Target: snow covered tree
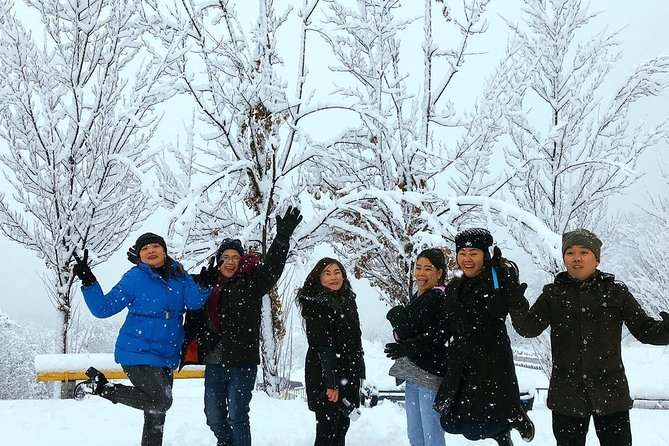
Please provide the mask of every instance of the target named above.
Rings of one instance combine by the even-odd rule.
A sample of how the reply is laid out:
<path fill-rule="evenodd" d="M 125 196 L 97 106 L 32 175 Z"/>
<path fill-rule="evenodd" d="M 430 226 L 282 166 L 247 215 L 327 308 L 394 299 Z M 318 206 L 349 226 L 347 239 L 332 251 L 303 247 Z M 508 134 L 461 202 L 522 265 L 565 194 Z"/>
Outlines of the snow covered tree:
<path fill-rule="evenodd" d="M 509 167 L 517 173 L 509 184 L 509 189 L 519 206 L 540 218 L 556 235 L 577 227 L 585 227 L 596 231 L 607 210 L 607 202 L 636 181 L 639 175 L 634 170 L 640 155 L 663 138 L 668 130 L 665 122 L 655 125 L 644 123 L 633 125 L 629 112 L 636 102 L 664 91 L 669 84 L 669 57 L 656 57 L 640 65 L 616 88 L 612 89 L 607 82 L 620 54 L 620 47 L 615 35 L 602 30 L 593 36 L 588 34 L 588 26 L 594 22 L 597 14 L 590 13 L 580 0 L 555 0 L 533 1 L 526 0 L 521 25 L 512 25 L 520 48 L 513 56 L 517 63 L 512 91 L 520 93 L 509 96 L 510 108 L 507 118 L 511 144 L 507 146 L 506 157 Z M 515 235 L 540 266 L 551 275 L 562 269 L 561 262 L 540 243 L 529 242 L 520 230 Z"/>
<path fill-rule="evenodd" d="M 277 48 L 277 31 L 286 20 L 290 10 L 277 17 L 273 0 L 259 0 L 256 26 L 249 32 L 241 25 L 232 2 L 205 3 L 189 1 L 167 8 L 159 2 L 146 2 L 145 18 L 153 27 L 155 36 L 167 47 L 179 43 L 185 50 L 172 71 L 178 91 L 190 95 L 196 105 L 197 115 L 188 133 L 186 147 L 175 147 L 170 154 L 177 163 L 164 162 L 160 167 L 163 200 L 174 209 L 170 232 L 180 237 L 183 253 L 189 255 L 212 254 L 223 237 L 235 236 L 251 244 L 251 249 L 264 255 L 275 235 L 275 215 L 281 215 L 290 204 L 297 204 L 304 186 L 299 169 L 316 156 L 315 150 L 308 149 L 299 130 L 300 120 L 315 111 L 302 96 L 306 75 L 305 52 L 307 28 L 318 1 L 305 1 L 299 12 L 301 25 L 297 39 L 297 80 L 293 94 L 276 70 L 283 62 Z M 272 291 L 263 301 L 262 330 L 262 364 L 266 391 L 271 395 L 278 395 L 281 389 L 278 374 L 282 340 L 285 332 L 283 303 L 293 295 Z M 305 250 L 315 242 L 305 242 L 300 246 Z M 298 240 L 303 229 L 302 224 L 295 235 Z"/>
<path fill-rule="evenodd" d="M 318 243 L 333 242 L 333 231 L 338 234 L 341 259 L 356 264 L 356 273 L 381 287 L 391 302 L 405 301 L 410 291 L 411 261 L 422 246 L 444 246 L 455 230 L 451 223 L 464 221 L 460 205 L 444 201 L 443 195 L 493 194 L 494 182 L 483 182 L 491 149 L 500 132 L 501 103 L 495 86 L 491 83 L 475 112 L 455 118 L 455 108 L 443 95 L 462 66 L 470 40 L 487 29 L 483 13 L 489 1 L 466 1 L 461 14 L 442 14 L 441 23 L 451 26 L 456 37 L 453 51 L 439 50 L 432 41 L 432 11 L 444 5 L 425 0 L 425 44 L 418 63 L 426 67 L 416 90 L 410 90 L 400 64 L 400 32 L 414 21 L 394 17 L 399 1 L 356 1 L 351 8 L 339 2 L 307 0 L 297 12 L 299 27 L 290 28 L 298 34 L 288 47 L 296 52 L 296 68 L 283 66 L 277 30 L 291 19 L 289 11 L 277 18 L 273 1 L 258 0 L 257 19 L 250 32 L 244 29 L 232 2 L 206 3 L 186 2 L 166 8 L 157 2 L 145 2 L 145 18 L 153 27 L 155 37 L 167 47 L 182 46 L 181 59 L 173 67 L 176 88 L 194 99 L 198 111 L 183 142 L 168 154 L 174 161 L 161 164 L 161 198 L 174 209 L 171 231 L 181 239 L 182 253 L 195 256 L 213 253 L 221 238 L 233 235 L 255 243 L 259 252 L 264 253 L 274 231 L 274 216 L 307 192 L 314 197 L 315 218 L 298 226 L 295 252 L 304 256 Z M 266 385 L 276 379 L 277 353 L 280 349 L 282 300 L 285 293 L 280 293 L 271 306 L 267 300 L 263 317 L 263 370 Z M 328 42 L 337 66 L 329 70 L 343 85 L 332 92 L 331 83 L 310 75 L 323 65 L 309 59 L 324 50 L 321 39 Z M 339 136 L 330 141 L 309 131 L 306 121 L 320 116 L 339 130 Z M 443 144 L 432 128 L 457 129 L 453 144 Z M 281 73 L 294 72 L 297 80 L 291 84 L 281 79 Z M 318 11 L 327 14 L 323 23 L 311 23 Z M 448 68 L 438 70 L 431 65 L 437 58 Z M 335 120 L 327 111 L 338 110 Z"/>
<path fill-rule="evenodd" d="M 335 93 L 345 98 L 360 118 L 359 126 L 346 131 L 332 145 L 331 160 L 338 157 L 338 162 L 330 167 L 332 171 L 315 174 L 310 185 L 320 185 L 318 208 L 325 224 L 339 235 L 339 251 L 342 257 L 353 259 L 356 276 L 365 278 L 383 291 L 388 302 L 394 304 L 407 301 L 412 291 L 412 263 L 420 250 L 426 247 L 453 245 L 449 241 L 475 208 L 446 198 L 470 195 L 490 196 L 496 191 L 495 182 L 489 178 L 489 162 L 494 144 L 501 133 L 502 104 L 500 90 L 504 88 L 505 82 L 488 82 L 474 111 L 468 114 L 446 99 L 446 93 L 465 62 L 471 40 L 488 29 L 484 13 L 490 1 L 464 1 L 462 11 L 455 12 L 444 2 L 423 1 L 423 55 L 410 65 L 423 67 L 420 79 L 412 84 L 409 73 L 401 69 L 401 35 L 414 20 L 398 18 L 399 1 L 370 0 L 358 1 L 351 7 L 331 1 L 327 23 L 335 30 L 326 36 L 339 64 L 333 69 L 350 79 Z M 435 43 L 439 40 L 453 41 L 446 50 Z M 436 22 L 440 27 L 439 39 L 434 38 L 432 27 Z M 501 79 L 506 65 L 502 64 L 497 75 Z M 441 14 L 433 18 L 434 8 L 441 8 Z"/>
<path fill-rule="evenodd" d="M 3 62 L 0 68 L 0 137 L 8 144 L 0 158 L 12 191 L 11 195 L 2 195 L 0 202 L 0 230 L 10 239 L 35 252 L 44 260 L 49 272 L 45 284 L 48 295 L 61 317 L 60 350 L 67 353 L 73 308 L 74 278 L 71 271 L 74 250 L 90 249 L 93 264 L 103 261 L 119 248 L 129 232 L 137 228 L 151 210 L 143 191 L 143 184 L 148 166 L 146 161 L 148 144 L 158 122 L 156 106 L 172 95 L 172 89 L 162 83 L 165 67 L 171 61 L 157 59 L 144 50 L 139 3 L 131 0 L 74 2 L 61 0 L 25 1 L 30 18 L 39 17 L 41 26 L 27 28 L 12 9 L 14 1 L 1 0 L 0 5 L 0 54 Z"/>
<path fill-rule="evenodd" d="M 669 57 L 656 57 L 640 65 L 616 88 L 610 88 L 609 79 L 621 51 L 615 33 L 611 34 L 604 30 L 591 35 L 588 27 L 594 25 L 597 14 L 590 13 L 580 0 L 526 0 L 520 24 L 510 24 L 516 36 L 513 58 L 516 62 L 515 76 L 510 79 L 513 94 L 508 95 L 509 110 L 506 114 L 510 144 L 506 144 L 506 162 L 515 174 L 508 184 L 508 190 L 519 206 L 543 221 L 553 233 L 559 234 L 577 227 L 585 227 L 599 233 L 608 202 L 638 179 L 634 170 L 640 155 L 667 135 L 667 124 L 650 125 L 646 123 L 632 124 L 630 112 L 635 103 L 665 90 L 669 84 Z M 552 247 L 523 227 L 511 227 L 515 237 L 545 273 L 545 280 L 563 269 L 561 258 Z M 548 336 L 544 335 L 535 341 L 535 348 L 541 357 L 544 371 L 548 374 L 551 368 Z"/>
<path fill-rule="evenodd" d="M 669 174 L 666 168 L 662 168 L 661 180 L 654 183 L 655 188 L 648 195 L 648 203 L 640 206 L 633 211 L 617 216 L 611 222 L 612 236 L 609 243 L 618 247 L 612 252 L 607 250 L 606 263 L 612 262 L 619 266 L 617 276 L 623 279 L 646 310 L 655 317 L 662 311 L 669 311 L 669 272 L 662 261 L 669 248 L 669 240 L 666 229 L 669 222 Z"/>

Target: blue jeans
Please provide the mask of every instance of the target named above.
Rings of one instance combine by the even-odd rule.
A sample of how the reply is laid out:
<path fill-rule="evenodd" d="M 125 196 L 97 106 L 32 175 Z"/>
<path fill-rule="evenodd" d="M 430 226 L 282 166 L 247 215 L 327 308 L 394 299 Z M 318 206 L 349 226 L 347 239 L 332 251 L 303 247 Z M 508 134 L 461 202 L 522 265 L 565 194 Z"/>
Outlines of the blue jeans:
<path fill-rule="evenodd" d="M 437 390 L 422 386 L 412 382 L 406 381 L 405 398 L 407 421 L 407 430 L 410 446 L 445 446 L 445 441 L 444 431 L 441 426 L 439 413 L 434 410 L 433 406 Z"/>
<path fill-rule="evenodd" d="M 220 365 L 206 365 L 205 374 L 204 409 L 208 425 L 217 438 L 217 446 L 251 446 L 251 438 L 249 418 L 249 406 L 252 396 L 258 366 L 246 367 L 227 367 Z"/>

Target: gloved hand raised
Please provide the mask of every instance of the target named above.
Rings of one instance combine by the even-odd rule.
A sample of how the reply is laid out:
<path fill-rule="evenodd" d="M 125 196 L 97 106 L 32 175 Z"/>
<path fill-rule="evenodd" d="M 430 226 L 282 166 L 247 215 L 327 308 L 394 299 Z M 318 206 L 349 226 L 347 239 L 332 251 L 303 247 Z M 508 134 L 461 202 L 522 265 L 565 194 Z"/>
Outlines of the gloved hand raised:
<path fill-rule="evenodd" d="M 663 321 L 663 323 L 665 330 L 669 331 L 669 313 L 665 312 L 666 311 L 662 311 L 659 313 Z"/>
<path fill-rule="evenodd" d="M 88 249 L 85 249 L 83 259 L 79 258 L 75 251 L 73 252 L 73 256 L 76 262 L 73 267 L 73 273 L 81 280 L 82 286 L 88 286 L 93 284 L 98 281 L 93 274 L 88 264 Z"/>
<path fill-rule="evenodd" d="M 216 268 L 214 264 L 216 259 L 212 257 L 209 262 L 207 267 L 203 266 L 200 272 L 198 282 L 201 287 L 206 288 L 212 287 L 217 284 L 218 278 L 218 268 Z"/>
<path fill-rule="evenodd" d="M 501 251 L 496 245 L 493 250 L 493 255 L 491 261 L 491 265 L 495 270 L 497 274 L 498 287 L 503 291 L 506 296 L 510 308 L 516 308 L 522 305 L 525 300 L 524 293 L 527 288 L 527 283 L 519 283 L 519 273 L 517 265 L 513 262 L 502 257 Z"/>
<path fill-rule="evenodd" d="M 289 206 L 285 213 L 283 217 L 278 216 L 276 217 L 277 231 L 277 236 L 280 236 L 289 239 L 292 234 L 297 226 L 302 220 L 302 216 L 299 208 Z"/>
<path fill-rule="evenodd" d="M 134 246 L 132 246 L 128 249 L 127 254 L 127 260 L 136 265 L 140 264 L 140 259 L 139 255 L 136 251 Z"/>

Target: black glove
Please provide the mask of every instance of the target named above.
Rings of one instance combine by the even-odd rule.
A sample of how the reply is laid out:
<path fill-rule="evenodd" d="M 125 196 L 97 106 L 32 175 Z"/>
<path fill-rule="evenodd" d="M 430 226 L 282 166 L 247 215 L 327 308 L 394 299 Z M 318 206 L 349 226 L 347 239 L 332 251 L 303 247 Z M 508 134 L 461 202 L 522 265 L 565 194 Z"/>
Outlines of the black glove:
<path fill-rule="evenodd" d="M 659 313 L 663 321 L 663 325 L 665 329 L 665 330 L 669 331 L 669 313 L 665 312 L 666 311 L 662 311 Z"/>
<path fill-rule="evenodd" d="M 75 251 L 73 252 L 73 256 L 76 262 L 73 267 L 73 273 L 81 280 L 82 286 L 88 286 L 93 284 L 98 281 L 93 274 L 88 264 L 88 249 L 85 249 L 83 259 L 79 258 Z"/>
<path fill-rule="evenodd" d="M 394 307 L 389 310 L 386 316 L 387 320 L 389 321 L 395 332 L 400 339 L 405 339 L 409 337 L 410 333 L 408 319 L 405 309 L 404 305 L 399 305 Z"/>
<path fill-rule="evenodd" d="M 288 239 L 290 238 L 298 224 L 302 221 L 302 216 L 299 208 L 289 206 L 285 213 L 283 217 L 278 216 L 276 217 L 277 231 L 277 236 L 279 236 Z"/>
<path fill-rule="evenodd" d="M 499 265 L 501 258 L 501 251 L 496 245 L 493 250 L 493 254 L 491 258 L 487 256 L 484 258 L 483 277 L 486 284 L 490 291 L 495 294 L 499 292 Z M 495 280 L 495 274 L 497 274 L 497 280 Z"/>
<path fill-rule="evenodd" d="M 414 350 L 411 344 L 407 342 L 398 342 L 385 344 L 384 352 L 388 358 L 393 359 L 397 359 L 401 357 L 410 356 Z"/>
<path fill-rule="evenodd" d="M 524 294 L 527 288 L 527 283 L 519 283 L 519 278 L 517 268 L 514 264 L 506 266 L 502 266 L 499 271 L 500 286 L 506 296 L 509 308 L 512 309 L 519 309 L 526 301 Z"/>
<path fill-rule="evenodd" d="M 212 257 L 209 262 L 208 266 L 201 269 L 199 276 L 198 282 L 201 287 L 206 288 L 212 287 L 217 284 L 218 278 L 218 268 L 215 267 L 214 263 L 216 259 Z"/>
<path fill-rule="evenodd" d="M 136 265 L 140 264 L 140 259 L 139 255 L 136 251 L 134 246 L 132 246 L 128 249 L 127 254 L 127 260 Z"/>

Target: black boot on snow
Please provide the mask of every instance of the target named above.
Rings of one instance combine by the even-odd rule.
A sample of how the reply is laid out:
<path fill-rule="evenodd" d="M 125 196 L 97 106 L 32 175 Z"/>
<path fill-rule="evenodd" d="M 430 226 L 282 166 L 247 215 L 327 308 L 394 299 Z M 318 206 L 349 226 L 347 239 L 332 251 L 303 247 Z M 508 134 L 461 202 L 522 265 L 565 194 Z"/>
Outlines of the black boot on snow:
<path fill-rule="evenodd" d="M 527 442 L 531 442 L 535 435 L 535 428 L 534 424 L 529 417 L 525 411 L 522 408 L 521 411 L 522 415 L 518 418 L 512 421 L 512 428 L 516 429 L 519 433 L 522 439 Z"/>
<path fill-rule="evenodd" d="M 113 384 L 109 383 L 109 382 L 103 373 L 93 367 L 90 367 L 85 373 L 89 379 L 76 385 L 74 394 L 75 400 L 80 400 L 84 398 L 88 395 L 97 395 L 105 397 L 113 388 Z"/>
<path fill-rule="evenodd" d="M 510 433 L 510 429 L 506 429 L 508 430 L 503 431 L 498 434 L 493 439 L 497 442 L 499 446 L 513 446 L 513 443 L 511 439 Z"/>

